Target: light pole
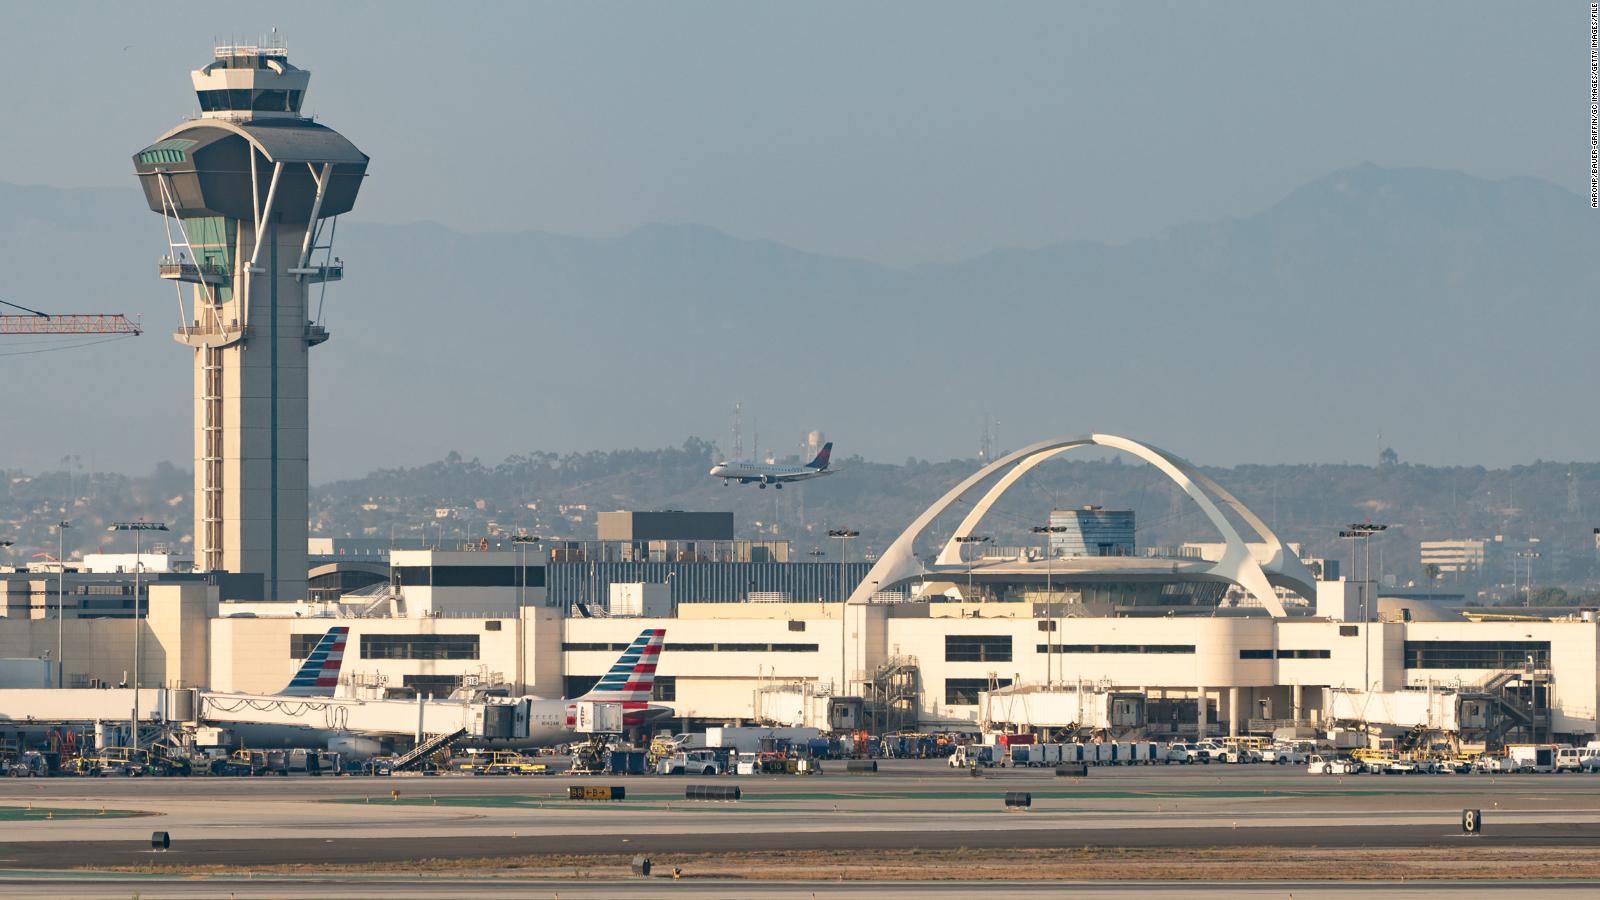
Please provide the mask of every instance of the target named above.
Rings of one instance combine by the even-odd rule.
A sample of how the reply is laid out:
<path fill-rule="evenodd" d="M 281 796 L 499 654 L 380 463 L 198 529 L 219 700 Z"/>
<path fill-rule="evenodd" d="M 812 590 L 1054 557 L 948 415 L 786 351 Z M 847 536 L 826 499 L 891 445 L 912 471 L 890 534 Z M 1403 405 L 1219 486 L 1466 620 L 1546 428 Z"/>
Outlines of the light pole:
<path fill-rule="evenodd" d="M 1525 608 L 1531 606 L 1531 571 L 1533 560 L 1540 558 L 1541 554 L 1537 551 L 1529 550 L 1522 550 L 1515 553 L 1515 558 L 1524 560 L 1523 567 L 1523 596 Z M 1514 588 L 1516 577 L 1516 568 L 1514 563 L 1513 574 Z"/>
<path fill-rule="evenodd" d="M 841 663 L 840 696 L 844 696 L 843 692 L 847 690 L 847 657 L 846 646 L 848 642 L 848 621 L 847 617 L 849 592 L 847 585 L 847 553 L 848 541 L 859 536 L 860 531 L 845 528 L 841 529 L 830 529 L 827 533 L 828 537 L 840 541 L 841 630 Z"/>
<path fill-rule="evenodd" d="M 142 562 L 142 534 L 146 531 L 158 531 L 165 532 L 169 530 L 165 523 L 140 521 L 115 523 L 108 527 L 107 532 L 131 531 L 135 534 L 136 548 L 134 567 L 135 579 L 133 601 L 133 628 L 134 638 L 132 686 L 133 690 L 133 704 L 130 725 L 131 748 L 136 751 L 139 747 L 138 723 L 139 715 L 139 688 L 142 629 L 140 619 L 140 599 Z"/>
<path fill-rule="evenodd" d="M 1364 640 L 1364 675 L 1363 688 L 1364 692 L 1371 690 L 1370 672 L 1370 636 L 1371 632 L 1370 595 L 1373 589 L 1370 566 L 1370 541 L 1373 536 L 1387 530 L 1388 524 L 1362 523 L 1352 523 L 1348 529 L 1340 532 L 1340 538 L 1362 541 L 1365 572 L 1361 590 L 1362 602 L 1362 632 Z M 1352 569 L 1355 562 L 1355 550 L 1353 544 Z"/>
<path fill-rule="evenodd" d="M 973 570 L 972 561 L 965 552 L 965 544 L 982 544 L 990 541 L 992 537 L 985 535 L 968 535 L 955 538 L 957 544 L 962 546 L 962 555 L 967 563 L 969 579 L 967 596 L 962 598 L 970 603 L 973 590 Z"/>
<path fill-rule="evenodd" d="M 1045 536 L 1045 550 L 1047 562 L 1046 591 L 1046 614 L 1048 623 L 1046 647 L 1047 651 L 1047 669 L 1046 688 L 1053 686 L 1055 656 L 1053 651 L 1054 643 L 1053 639 L 1056 626 L 1053 602 L 1053 559 L 1054 553 L 1049 536 L 1069 530 L 1068 526 L 1047 524 L 1042 526 L 1032 526 L 1031 532 Z"/>
<path fill-rule="evenodd" d="M 519 595 L 518 617 L 522 615 L 522 610 L 525 606 L 525 596 L 527 576 L 526 555 L 527 544 L 537 544 L 541 541 L 541 537 L 522 534 L 511 536 L 510 541 L 518 546 L 521 556 L 521 566 L 518 577 Z"/>
<path fill-rule="evenodd" d="M 63 656 L 64 636 L 64 599 L 65 595 L 64 584 L 65 563 L 64 550 L 64 533 L 71 525 L 66 519 L 58 522 L 58 608 L 57 675 L 55 687 L 59 688 L 64 687 L 64 660 Z"/>

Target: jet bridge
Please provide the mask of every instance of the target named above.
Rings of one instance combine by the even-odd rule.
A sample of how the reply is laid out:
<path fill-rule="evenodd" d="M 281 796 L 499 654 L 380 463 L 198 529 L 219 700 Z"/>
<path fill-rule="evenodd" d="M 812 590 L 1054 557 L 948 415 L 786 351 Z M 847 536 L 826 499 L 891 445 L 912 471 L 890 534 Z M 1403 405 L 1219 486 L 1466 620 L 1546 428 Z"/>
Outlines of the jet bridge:
<path fill-rule="evenodd" d="M 273 726 L 342 735 L 350 733 L 379 736 L 410 736 L 417 739 L 465 730 L 464 739 L 513 740 L 528 736 L 529 702 L 520 699 L 488 698 L 465 700 L 419 698 L 415 700 L 374 700 L 201 692 L 197 719 L 215 726 Z"/>

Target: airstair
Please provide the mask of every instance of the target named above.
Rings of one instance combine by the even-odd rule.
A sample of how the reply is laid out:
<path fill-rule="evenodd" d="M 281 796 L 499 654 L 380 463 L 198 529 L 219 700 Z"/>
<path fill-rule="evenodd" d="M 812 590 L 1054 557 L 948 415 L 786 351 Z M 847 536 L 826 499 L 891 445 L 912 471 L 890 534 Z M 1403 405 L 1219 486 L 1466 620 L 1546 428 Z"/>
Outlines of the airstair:
<path fill-rule="evenodd" d="M 1508 734 L 1522 729 L 1529 740 L 1539 741 L 1541 729 L 1547 737 L 1550 730 L 1550 713 L 1548 705 L 1549 672 L 1530 669 L 1508 669 L 1495 672 L 1476 685 L 1461 688 L 1461 699 L 1479 700 L 1493 705 L 1500 713 L 1484 736 L 1486 747 L 1495 748 L 1502 746 Z"/>
<path fill-rule="evenodd" d="M 918 661 L 915 656 L 897 655 L 890 658 L 875 669 L 870 678 L 864 679 L 867 696 L 865 698 L 870 724 L 877 733 L 884 734 L 915 726 L 917 721 L 920 684 Z"/>
<path fill-rule="evenodd" d="M 415 767 L 434 753 L 453 744 L 467 735 L 468 729 L 464 727 L 446 734 L 435 735 L 418 744 L 411 750 L 397 758 L 392 767 L 394 771 L 403 771 Z"/>

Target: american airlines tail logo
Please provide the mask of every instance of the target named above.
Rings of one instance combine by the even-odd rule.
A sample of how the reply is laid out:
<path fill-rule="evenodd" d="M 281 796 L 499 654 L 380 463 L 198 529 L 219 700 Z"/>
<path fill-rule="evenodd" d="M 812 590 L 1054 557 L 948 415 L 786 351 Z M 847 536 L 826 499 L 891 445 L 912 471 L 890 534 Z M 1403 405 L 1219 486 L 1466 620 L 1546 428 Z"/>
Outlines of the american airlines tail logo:
<path fill-rule="evenodd" d="M 578 699 L 602 702 L 648 701 L 653 688 L 658 660 L 664 639 L 665 629 L 646 629 L 641 633 L 591 691 Z"/>
<path fill-rule="evenodd" d="M 332 697 L 338 684 L 338 677 L 349 630 L 348 626 L 336 626 L 328 630 L 317 643 L 289 684 L 280 694 L 288 696 Z"/>

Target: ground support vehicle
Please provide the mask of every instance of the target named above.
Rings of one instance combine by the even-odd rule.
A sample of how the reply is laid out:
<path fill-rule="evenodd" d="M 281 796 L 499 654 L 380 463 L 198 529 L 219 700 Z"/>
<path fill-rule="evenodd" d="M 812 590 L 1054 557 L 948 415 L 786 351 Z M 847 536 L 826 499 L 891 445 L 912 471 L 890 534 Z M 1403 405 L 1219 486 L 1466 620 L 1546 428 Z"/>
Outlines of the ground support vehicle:
<path fill-rule="evenodd" d="M 549 769 L 547 765 L 512 751 L 494 751 L 489 753 L 476 753 L 452 760 L 451 768 L 455 771 L 481 776 L 532 775 L 548 773 Z"/>
<path fill-rule="evenodd" d="M 5 765 L 5 774 L 11 777 L 43 777 L 49 774 L 48 762 L 43 754 L 37 751 L 24 751 Z"/>
<path fill-rule="evenodd" d="M 282 751 L 274 751 L 240 748 L 226 758 L 213 760 L 210 764 L 209 771 L 212 775 L 240 777 L 257 777 L 269 775 L 288 776 L 287 755 Z"/>
<path fill-rule="evenodd" d="M 1556 754 L 1557 748 L 1552 745 L 1522 744 L 1514 744 L 1507 747 L 1507 755 L 1515 764 L 1516 771 L 1524 773 L 1550 773 L 1556 771 Z"/>
<path fill-rule="evenodd" d="M 725 774 L 727 770 L 724 756 L 720 752 L 710 749 L 700 749 L 676 753 L 661 759 L 657 764 L 657 773 L 665 775 L 718 775 Z"/>
<path fill-rule="evenodd" d="M 1307 772 L 1314 774 L 1355 774 L 1361 771 L 1360 763 L 1350 758 L 1312 754 L 1307 763 Z"/>
<path fill-rule="evenodd" d="M 1571 747 L 1561 747 L 1556 750 L 1555 769 L 1558 772 L 1590 773 L 1600 771 L 1600 749 L 1592 747 L 1577 748 Z"/>
<path fill-rule="evenodd" d="M 991 768 L 997 764 L 996 749 L 995 745 L 981 744 L 958 745 L 956 750 L 949 758 L 948 765 L 952 768 Z"/>
<path fill-rule="evenodd" d="M 1174 743 L 1167 746 L 1164 756 L 1164 761 L 1168 764 L 1177 764 L 1190 765 L 1208 761 L 1194 745 L 1185 743 Z"/>

